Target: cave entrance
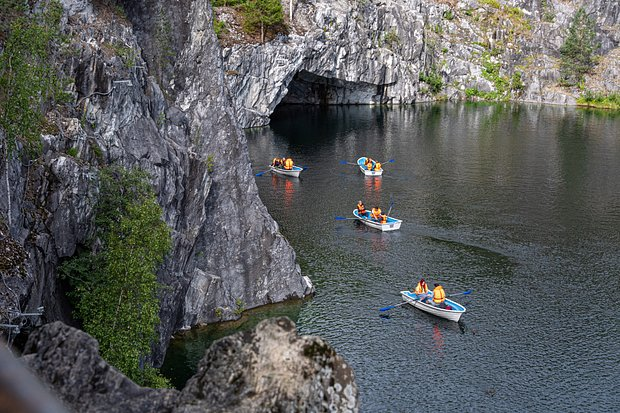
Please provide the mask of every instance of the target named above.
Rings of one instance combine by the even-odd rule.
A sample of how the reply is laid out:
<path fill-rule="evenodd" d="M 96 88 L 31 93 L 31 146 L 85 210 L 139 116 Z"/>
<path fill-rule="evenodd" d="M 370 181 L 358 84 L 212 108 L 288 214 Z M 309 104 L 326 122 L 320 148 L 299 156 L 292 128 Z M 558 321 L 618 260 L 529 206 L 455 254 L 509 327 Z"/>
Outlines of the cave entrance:
<path fill-rule="evenodd" d="M 382 104 L 387 103 L 384 93 L 384 85 L 380 85 L 363 82 L 354 82 L 322 76 L 303 70 L 295 75 L 288 86 L 288 94 L 281 100 L 280 105 L 288 105 L 292 104 L 301 105 L 365 105 Z"/>

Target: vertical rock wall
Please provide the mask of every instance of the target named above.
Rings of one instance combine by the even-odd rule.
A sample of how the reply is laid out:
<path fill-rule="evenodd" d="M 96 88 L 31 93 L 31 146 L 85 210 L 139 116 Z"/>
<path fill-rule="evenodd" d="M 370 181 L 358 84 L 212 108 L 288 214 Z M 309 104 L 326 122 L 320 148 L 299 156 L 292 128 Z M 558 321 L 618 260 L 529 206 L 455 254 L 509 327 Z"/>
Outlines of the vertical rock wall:
<path fill-rule="evenodd" d="M 154 358 L 160 362 L 170 335 L 179 328 L 237 317 L 239 302 L 246 309 L 290 298 L 301 298 L 313 292 L 310 280 L 302 276 L 293 251 L 259 199 L 250 165 L 244 135 L 236 122 L 224 82 L 220 52 L 212 29 L 210 4 L 206 0 L 169 2 L 149 0 L 128 2 L 125 10 L 96 1 L 62 0 L 65 9 L 64 28 L 71 41 L 69 58 L 63 60 L 66 73 L 73 82 L 74 104 L 68 111 L 50 113 L 50 120 L 58 126 L 59 132 L 43 136 L 43 154 L 34 161 L 19 159 L 4 160 L 0 175 L 0 213 L 11 220 L 7 223 L 12 237 L 29 252 L 26 274 L 18 278 L 8 274 L 0 290 L 10 287 L 9 302 L 1 303 L 25 309 L 45 305 L 45 321 L 70 319 L 65 303 L 63 285 L 56 276 L 59 263 L 90 243 L 93 232 L 93 209 L 98 193 L 98 169 L 112 163 L 132 167 L 138 166 L 150 173 L 166 221 L 173 231 L 173 248 L 158 277 L 167 287 L 162 292 L 160 343 Z M 155 31 L 143 31 L 147 25 Z"/>

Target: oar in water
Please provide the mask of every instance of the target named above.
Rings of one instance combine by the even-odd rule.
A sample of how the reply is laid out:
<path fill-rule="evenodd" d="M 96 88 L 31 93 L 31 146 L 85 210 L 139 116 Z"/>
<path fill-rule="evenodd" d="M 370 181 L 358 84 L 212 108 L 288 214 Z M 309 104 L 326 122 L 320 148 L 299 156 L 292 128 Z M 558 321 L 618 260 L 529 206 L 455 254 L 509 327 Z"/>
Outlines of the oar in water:
<path fill-rule="evenodd" d="M 345 217 L 337 216 L 336 215 L 335 220 L 355 220 L 359 218 L 355 218 Z"/>
<path fill-rule="evenodd" d="M 399 304 L 387 306 L 380 309 L 378 310 L 382 312 L 390 310 L 394 308 L 399 307 L 405 304 L 407 304 L 407 301 L 406 301 L 399 303 Z"/>
<path fill-rule="evenodd" d="M 357 165 L 357 163 L 353 163 L 346 161 L 342 160 L 341 159 L 340 164 L 347 165 Z"/>
<path fill-rule="evenodd" d="M 391 159 L 389 160 L 381 163 L 383 164 L 388 163 L 392 163 L 396 161 L 393 159 Z"/>
<path fill-rule="evenodd" d="M 265 173 L 270 171 L 272 169 L 268 169 L 270 170 L 263 171 L 256 174 L 254 175 L 258 177 L 259 177 L 265 174 Z"/>
<path fill-rule="evenodd" d="M 446 296 L 447 297 L 452 297 L 460 295 L 467 295 L 472 293 L 474 291 L 472 290 L 468 290 L 463 292 L 451 294 Z"/>

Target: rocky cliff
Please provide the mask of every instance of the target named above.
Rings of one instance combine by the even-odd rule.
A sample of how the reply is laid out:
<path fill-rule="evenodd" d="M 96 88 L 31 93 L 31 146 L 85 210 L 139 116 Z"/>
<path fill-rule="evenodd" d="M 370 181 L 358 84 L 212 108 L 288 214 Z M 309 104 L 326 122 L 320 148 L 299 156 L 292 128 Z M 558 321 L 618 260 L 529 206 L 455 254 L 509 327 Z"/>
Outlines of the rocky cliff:
<path fill-rule="evenodd" d="M 287 299 L 305 297 L 314 290 L 309 279 L 301 275 L 294 252 L 259 199 L 243 133 L 236 122 L 230 98 L 226 91 L 220 50 L 211 26 L 212 10 L 207 0 L 181 1 L 146 0 L 127 2 L 125 9 L 118 3 L 108 1 L 64 0 L 63 31 L 71 42 L 65 53 L 57 55 L 69 80 L 74 102 L 67 108 L 50 112 L 48 118 L 58 132 L 42 135 L 43 153 L 34 160 L 25 156 L 3 159 L 0 173 L 1 242 L 8 238 L 23 250 L 1 270 L 0 308 L 24 310 L 45 306 L 44 321 L 71 320 L 57 272 L 58 264 L 88 244 L 94 232 L 93 210 L 98 194 L 98 168 L 110 164 L 142 168 L 150 174 L 167 224 L 173 229 L 173 248 L 158 276 L 162 284 L 160 342 L 155 355 L 156 363 L 161 361 L 168 339 L 174 331 L 201 323 L 237 318 L 241 310 Z"/>
<path fill-rule="evenodd" d="M 215 342 L 207 351 L 195 374 L 181 391 L 170 389 L 151 389 L 139 387 L 109 365 L 98 355 L 98 343 L 87 334 L 58 322 L 45 325 L 30 336 L 23 357 L 30 368 L 70 411 L 81 412 L 283 412 L 354 412 L 359 410 L 358 391 L 351 368 L 328 344 L 318 337 L 298 336 L 293 322 L 285 317 L 263 321 L 252 331 L 235 334 Z"/>
<path fill-rule="evenodd" d="M 402 0 L 362 1 L 340 0 L 295 0 L 291 14 L 288 1 L 283 3 L 289 29 L 289 34 L 281 34 L 262 45 L 240 40 L 238 23 L 231 8 L 216 8 L 216 14 L 229 30 L 222 35 L 224 66 L 227 82 L 233 96 L 239 123 L 244 127 L 266 125 L 273 110 L 281 103 L 333 104 L 404 104 L 441 99 L 465 99 L 468 90 L 480 93 L 497 93 L 511 100 L 567 104 L 574 104 L 582 90 L 613 92 L 620 90 L 620 4 L 614 0 Z M 559 88 L 559 50 L 567 35 L 572 18 L 581 6 L 596 23 L 599 62 L 593 73 L 587 77 L 582 89 Z M 497 74 L 484 73 L 489 64 L 498 65 Z M 441 90 L 433 90 L 432 78 L 442 82 Z M 504 92 L 506 82 L 512 87 Z"/>

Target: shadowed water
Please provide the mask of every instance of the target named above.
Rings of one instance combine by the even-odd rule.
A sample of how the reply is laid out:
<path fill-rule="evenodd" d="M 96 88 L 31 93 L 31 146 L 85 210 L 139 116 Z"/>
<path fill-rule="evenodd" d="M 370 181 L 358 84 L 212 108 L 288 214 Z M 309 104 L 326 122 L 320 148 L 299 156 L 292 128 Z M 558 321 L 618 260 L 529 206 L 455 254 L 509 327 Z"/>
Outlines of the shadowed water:
<path fill-rule="evenodd" d="M 429 410 L 428 400 L 439 400 L 443 411 L 614 411 L 619 404 L 620 340 L 618 301 L 620 268 L 620 115 L 552 106 L 439 104 L 397 109 L 359 107 L 287 108 L 274 115 L 271 126 L 246 133 L 254 172 L 263 171 L 274 156 L 292 156 L 297 165 L 309 167 L 298 179 L 267 174 L 256 178 L 262 200 L 295 249 L 304 274 L 312 278 L 318 293 L 311 301 L 262 309 L 238 324 L 194 331 L 173 342 L 163 370 L 182 385 L 212 340 L 235 330 L 252 327 L 261 317 L 284 314 L 294 319 L 301 333 L 323 336 L 353 366 L 360 391 L 362 412 L 407 412 Z M 441 282 L 449 295 L 471 289 L 474 293 L 453 298 L 468 309 L 459 324 L 442 320 L 405 305 L 383 313 L 377 309 L 400 302 L 399 290 L 413 288 L 421 275 L 430 283 Z M 358 199 L 370 207 L 377 205 L 404 221 L 399 231 L 384 234 L 351 220 L 335 220 L 334 216 L 351 217 Z M 342 165 L 340 161 L 354 162 L 359 156 L 370 156 L 379 161 L 396 160 L 385 165 L 385 176 L 378 178 L 364 177 L 356 166 Z"/>

